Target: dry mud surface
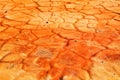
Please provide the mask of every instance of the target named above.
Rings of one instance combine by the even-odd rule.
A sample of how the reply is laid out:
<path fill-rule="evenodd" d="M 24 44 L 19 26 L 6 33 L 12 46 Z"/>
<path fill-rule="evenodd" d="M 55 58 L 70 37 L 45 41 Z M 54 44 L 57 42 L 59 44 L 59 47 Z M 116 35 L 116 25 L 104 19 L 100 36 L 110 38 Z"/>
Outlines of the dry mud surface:
<path fill-rule="evenodd" d="M 0 0 L 0 80 L 120 80 L 120 0 Z"/>

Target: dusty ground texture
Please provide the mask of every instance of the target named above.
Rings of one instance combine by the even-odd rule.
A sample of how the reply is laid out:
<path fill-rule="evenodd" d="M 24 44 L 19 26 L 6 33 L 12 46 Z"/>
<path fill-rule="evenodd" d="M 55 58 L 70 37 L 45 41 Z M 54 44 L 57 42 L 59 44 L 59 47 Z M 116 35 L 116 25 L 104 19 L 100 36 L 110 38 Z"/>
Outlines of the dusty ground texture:
<path fill-rule="evenodd" d="M 120 0 L 0 0 L 0 80 L 120 80 Z"/>

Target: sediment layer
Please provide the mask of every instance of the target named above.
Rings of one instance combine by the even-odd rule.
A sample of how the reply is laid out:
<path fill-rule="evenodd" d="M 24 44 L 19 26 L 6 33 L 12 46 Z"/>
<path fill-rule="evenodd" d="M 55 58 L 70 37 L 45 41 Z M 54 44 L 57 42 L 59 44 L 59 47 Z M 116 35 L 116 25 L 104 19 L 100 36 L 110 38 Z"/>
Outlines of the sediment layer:
<path fill-rule="evenodd" d="M 120 80 L 120 0 L 23 0 L 0 0 L 0 80 Z"/>

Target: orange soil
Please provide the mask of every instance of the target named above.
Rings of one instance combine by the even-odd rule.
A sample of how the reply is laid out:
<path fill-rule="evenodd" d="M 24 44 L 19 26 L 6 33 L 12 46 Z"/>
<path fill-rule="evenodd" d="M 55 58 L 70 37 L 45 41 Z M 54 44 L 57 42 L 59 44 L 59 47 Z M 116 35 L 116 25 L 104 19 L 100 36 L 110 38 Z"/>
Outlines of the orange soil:
<path fill-rule="evenodd" d="M 102 59 L 107 60 L 113 61 L 120 60 L 120 1 L 115 0 L 111 1 L 99 0 L 98 1 L 92 0 L 40 0 L 36 1 L 32 0 L 0 0 L 0 57 L 0 80 L 90 80 L 90 70 L 94 64 L 92 60 L 93 57 L 97 57 Z M 66 79 L 67 75 L 76 75 L 72 78 Z M 86 78 L 86 73 L 89 73 L 89 78 Z M 80 79 L 76 78 L 77 75 Z"/>

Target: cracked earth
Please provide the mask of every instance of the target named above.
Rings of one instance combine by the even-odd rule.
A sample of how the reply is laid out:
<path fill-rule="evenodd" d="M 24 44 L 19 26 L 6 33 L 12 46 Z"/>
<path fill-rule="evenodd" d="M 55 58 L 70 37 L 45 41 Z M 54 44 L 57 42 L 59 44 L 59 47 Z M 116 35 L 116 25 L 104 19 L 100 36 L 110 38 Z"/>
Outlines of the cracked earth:
<path fill-rule="evenodd" d="M 23 0 L 0 0 L 0 80 L 120 80 L 120 0 Z"/>

